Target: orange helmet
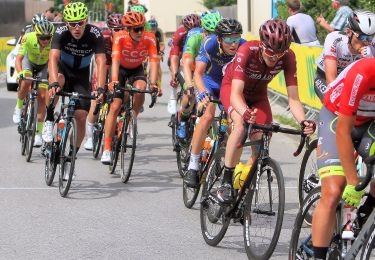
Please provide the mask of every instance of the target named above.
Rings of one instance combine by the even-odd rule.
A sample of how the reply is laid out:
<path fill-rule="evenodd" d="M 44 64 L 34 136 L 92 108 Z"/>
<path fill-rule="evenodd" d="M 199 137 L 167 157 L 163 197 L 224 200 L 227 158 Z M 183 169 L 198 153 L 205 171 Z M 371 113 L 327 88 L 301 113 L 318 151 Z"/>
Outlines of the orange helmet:
<path fill-rule="evenodd" d="M 125 14 L 122 19 L 122 22 L 125 27 L 131 27 L 142 26 L 144 25 L 146 20 L 144 15 L 142 13 L 138 12 L 129 12 Z"/>

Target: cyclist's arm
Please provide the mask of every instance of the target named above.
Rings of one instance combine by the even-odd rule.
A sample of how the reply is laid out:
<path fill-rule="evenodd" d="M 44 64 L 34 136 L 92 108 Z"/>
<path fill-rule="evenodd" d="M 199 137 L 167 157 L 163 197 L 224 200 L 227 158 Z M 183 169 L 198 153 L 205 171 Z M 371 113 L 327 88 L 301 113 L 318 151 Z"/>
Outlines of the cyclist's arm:
<path fill-rule="evenodd" d="M 327 86 L 329 84 L 336 79 L 337 75 L 337 60 L 333 58 L 330 57 L 330 58 L 325 57 L 324 61 L 325 67 L 325 73 Z"/>
<path fill-rule="evenodd" d="M 99 54 L 95 54 L 95 58 L 97 75 L 97 86 L 94 87 L 99 87 L 104 88 L 106 76 L 106 58 L 104 53 L 97 53 Z"/>
<path fill-rule="evenodd" d="M 287 89 L 289 106 L 292 113 L 294 117 L 299 123 L 303 121 L 305 119 L 305 115 L 303 107 L 301 102 L 299 98 L 298 91 L 298 87 L 296 86 L 288 86 Z"/>
<path fill-rule="evenodd" d="M 192 86 L 193 72 L 193 65 L 194 61 L 192 56 L 191 55 L 191 54 L 184 53 L 183 56 L 183 66 L 184 78 L 187 86 Z"/>
<path fill-rule="evenodd" d="M 207 64 L 203 62 L 199 61 L 196 62 L 196 67 L 194 73 L 194 82 L 197 89 L 199 93 L 206 91 L 206 89 L 204 85 L 203 76 L 206 70 L 207 66 Z"/>
<path fill-rule="evenodd" d="M 170 61 L 171 65 L 170 66 L 172 77 L 173 79 L 174 77 L 174 75 L 178 72 L 179 62 L 179 56 L 177 55 L 172 55 L 171 53 L 170 57 Z"/>
<path fill-rule="evenodd" d="M 17 54 L 15 62 L 15 66 L 16 72 L 17 74 L 21 72 L 22 72 L 22 61 L 24 57 L 25 56 L 21 54 Z"/>
<path fill-rule="evenodd" d="M 58 49 L 51 49 L 50 53 L 49 54 L 48 70 L 49 74 L 49 82 L 50 84 L 56 82 L 58 82 L 58 65 L 60 57 L 60 50 Z"/>
<path fill-rule="evenodd" d="M 119 79 L 119 74 L 120 60 L 118 58 L 112 57 L 112 68 L 111 66 L 112 81 L 118 81 Z"/>
<path fill-rule="evenodd" d="M 355 120 L 355 117 L 345 115 L 340 113 L 338 117 L 336 131 L 336 142 L 340 160 L 347 180 L 347 184 L 356 185 L 359 183 L 356 170 L 355 161 L 353 153 L 354 149 L 351 136 L 351 132 L 353 128 Z"/>
<path fill-rule="evenodd" d="M 159 60 L 157 51 L 156 40 L 155 36 L 152 34 L 150 34 L 152 40 L 148 40 L 148 50 L 150 66 L 150 82 L 155 84 L 156 82 L 157 76 L 158 64 Z"/>
<path fill-rule="evenodd" d="M 241 116 L 244 114 L 248 107 L 244 100 L 245 100 L 243 96 L 243 92 L 245 84 L 246 83 L 242 80 L 238 79 L 233 79 L 232 81 L 232 85 L 230 97 L 230 104 Z"/>

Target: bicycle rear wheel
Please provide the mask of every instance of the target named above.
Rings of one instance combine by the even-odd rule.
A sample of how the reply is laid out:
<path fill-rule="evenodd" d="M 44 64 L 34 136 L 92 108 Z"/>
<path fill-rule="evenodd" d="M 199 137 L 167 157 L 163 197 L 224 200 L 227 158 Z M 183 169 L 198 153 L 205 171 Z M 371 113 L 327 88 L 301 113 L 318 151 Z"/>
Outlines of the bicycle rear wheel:
<path fill-rule="evenodd" d="M 45 181 L 47 185 L 47 186 L 51 186 L 52 182 L 53 182 L 56 171 L 57 165 L 58 156 L 57 151 L 58 146 L 56 142 L 52 142 L 50 143 L 46 143 L 45 152 Z"/>
<path fill-rule="evenodd" d="M 25 135 L 26 141 L 25 139 L 26 146 L 25 153 L 26 157 L 26 161 L 29 162 L 31 158 L 33 150 L 35 135 L 36 131 L 37 113 L 37 102 L 35 101 L 31 101 L 30 103 L 29 101 L 29 106 L 26 124 L 26 131 Z"/>
<path fill-rule="evenodd" d="M 76 153 L 77 145 L 77 132 L 76 123 L 73 117 L 69 124 L 65 123 L 65 127 L 61 143 L 60 152 L 61 150 L 60 163 L 59 186 L 59 192 L 62 197 L 66 197 L 70 188 L 75 168 Z"/>
<path fill-rule="evenodd" d="M 137 119 L 134 111 L 132 109 L 127 116 L 124 123 L 125 125 L 123 129 L 121 147 L 120 153 L 121 163 L 121 179 L 123 183 L 127 183 L 130 177 L 134 161 L 135 155 L 136 146 L 137 132 Z"/>
<path fill-rule="evenodd" d="M 109 166 L 110 174 L 114 174 L 116 169 L 117 163 L 118 160 L 121 147 L 121 135 L 119 136 L 116 134 L 115 134 L 112 139 L 112 146 L 111 155 L 112 161 L 110 165 Z M 118 125 L 116 123 L 116 130 Z"/>
<path fill-rule="evenodd" d="M 225 215 L 225 208 L 219 205 L 216 193 L 221 184 L 222 174 L 224 167 L 224 161 L 222 156 L 215 156 L 212 163 L 209 168 L 208 171 L 205 184 L 203 185 L 201 202 L 200 213 L 200 217 L 201 231 L 204 239 L 207 244 L 211 246 L 216 246 L 223 239 L 230 223 L 230 218 Z M 218 150 L 217 154 L 220 152 Z"/>
<path fill-rule="evenodd" d="M 371 220 L 372 222 L 370 223 L 373 223 L 371 227 L 368 231 L 369 235 L 370 233 L 369 237 L 364 245 L 365 245 L 363 248 L 361 258 L 362 259 L 366 260 L 375 259 L 375 249 L 374 251 L 375 245 L 375 225 L 373 220 Z M 369 220 L 370 220 L 372 216 L 370 215 L 368 219 Z"/>
<path fill-rule="evenodd" d="M 259 175 L 259 179 L 257 181 L 257 175 L 252 176 L 250 191 L 246 196 L 244 210 L 244 223 L 243 227 L 244 233 L 244 240 L 246 252 L 249 259 L 269 259 L 271 256 L 277 244 L 282 226 L 285 203 L 285 190 L 283 174 L 280 167 L 277 162 L 270 158 L 262 165 Z"/>

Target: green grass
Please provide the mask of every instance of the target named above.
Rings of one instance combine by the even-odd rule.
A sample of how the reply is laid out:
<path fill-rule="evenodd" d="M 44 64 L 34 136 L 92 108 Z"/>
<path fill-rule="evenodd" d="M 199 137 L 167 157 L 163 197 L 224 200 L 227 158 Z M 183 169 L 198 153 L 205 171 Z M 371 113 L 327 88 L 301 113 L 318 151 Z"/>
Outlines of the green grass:
<path fill-rule="evenodd" d="M 273 116 L 275 120 L 279 122 L 281 124 L 287 125 L 293 127 L 297 129 L 300 129 L 300 125 L 296 122 L 294 118 L 291 118 L 284 115 L 278 114 Z"/>
<path fill-rule="evenodd" d="M 11 50 L 0 50 L 0 68 L 5 68 L 6 62 L 6 58 L 10 51 Z"/>

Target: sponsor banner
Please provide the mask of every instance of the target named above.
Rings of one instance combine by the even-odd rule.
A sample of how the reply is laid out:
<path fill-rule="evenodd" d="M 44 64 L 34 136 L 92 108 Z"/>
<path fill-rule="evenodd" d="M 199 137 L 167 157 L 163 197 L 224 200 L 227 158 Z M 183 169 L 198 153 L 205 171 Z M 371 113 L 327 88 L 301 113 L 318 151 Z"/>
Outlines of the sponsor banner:
<path fill-rule="evenodd" d="M 6 58 L 9 53 L 14 47 L 15 46 L 8 46 L 7 43 L 8 40 L 13 39 L 13 37 L 0 37 L 0 71 L 6 71 Z"/>
<path fill-rule="evenodd" d="M 311 47 L 305 46 L 298 44 L 292 43 L 291 48 L 294 52 L 296 56 L 297 66 L 297 74 L 299 94 L 300 99 L 303 104 L 316 109 L 320 110 L 322 105 L 319 99 L 316 95 L 314 89 L 314 78 L 316 71 L 317 67 L 315 63 L 316 60 L 321 53 L 323 49 L 322 47 Z M 268 87 L 281 94 L 287 96 L 287 89 L 286 89 L 284 73 L 281 72 L 270 82 Z M 246 34 L 246 39 L 249 40 L 260 39 L 250 34 Z"/>

